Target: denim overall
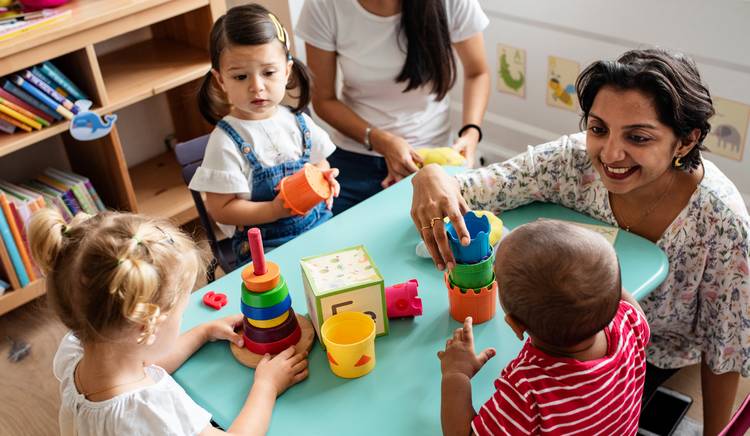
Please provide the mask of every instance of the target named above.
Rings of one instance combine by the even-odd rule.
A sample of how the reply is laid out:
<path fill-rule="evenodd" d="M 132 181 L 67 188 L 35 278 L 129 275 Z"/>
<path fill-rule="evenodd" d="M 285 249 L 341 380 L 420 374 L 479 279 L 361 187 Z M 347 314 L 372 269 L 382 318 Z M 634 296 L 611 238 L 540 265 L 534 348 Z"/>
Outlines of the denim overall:
<path fill-rule="evenodd" d="M 304 150 L 300 159 L 293 161 L 288 161 L 272 167 L 263 167 L 254 154 L 252 144 L 245 142 L 235 130 L 226 122 L 222 120 L 217 124 L 233 141 L 248 161 L 252 169 L 252 184 L 251 201 L 271 201 L 278 195 L 276 188 L 284 177 L 291 175 L 303 168 L 304 164 L 309 161 L 311 146 L 310 133 L 302 114 L 295 114 L 297 123 L 302 134 Z M 304 216 L 295 215 L 272 222 L 254 226 L 260 229 L 264 247 L 276 247 L 313 228 L 331 218 L 332 214 L 326 207 L 324 201 L 317 205 Z M 232 241 L 233 250 L 239 266 L 251 260 L 247 238 L 248 226 L 235 231 Z"/>

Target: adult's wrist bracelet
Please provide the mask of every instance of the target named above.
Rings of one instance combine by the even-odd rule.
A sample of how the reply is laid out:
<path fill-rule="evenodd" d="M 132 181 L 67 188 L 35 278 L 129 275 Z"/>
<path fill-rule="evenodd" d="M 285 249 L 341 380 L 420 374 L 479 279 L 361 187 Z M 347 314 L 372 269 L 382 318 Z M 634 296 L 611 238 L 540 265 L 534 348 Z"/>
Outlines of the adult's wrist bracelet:
<path fill-rule="evenodd" d="M 474 124 L 465 124 L 458 132 L 458 137 L 461 137 L 464 132 L 470 128 L 473 128 L 477 130 L 479 137 L 478 141 L 476 142 L 481 142 L 483 136 L 481 128 L 478 125 Z"/>

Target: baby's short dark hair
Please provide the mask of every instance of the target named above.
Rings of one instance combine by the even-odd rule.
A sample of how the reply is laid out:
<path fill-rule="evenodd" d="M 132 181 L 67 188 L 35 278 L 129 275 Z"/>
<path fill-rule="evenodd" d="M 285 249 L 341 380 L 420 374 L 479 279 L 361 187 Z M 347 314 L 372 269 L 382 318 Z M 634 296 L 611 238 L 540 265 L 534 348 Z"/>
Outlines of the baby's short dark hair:
<path fill-rule="evenodd" d="M 621 295 L 621 280 L 618 260 L 612 245 L 602 236 L 590 230 L 561 221 L 553 220 L 539 220 L 518 227 L 505 237 L 499 246 L 494 267 L 497 279 L 501 304 L 506 312 L 525 325 L 530 334 L 551 345 L 562 347 L 572 346 L 594 335 L 608 325 L 617 311 Z"/>

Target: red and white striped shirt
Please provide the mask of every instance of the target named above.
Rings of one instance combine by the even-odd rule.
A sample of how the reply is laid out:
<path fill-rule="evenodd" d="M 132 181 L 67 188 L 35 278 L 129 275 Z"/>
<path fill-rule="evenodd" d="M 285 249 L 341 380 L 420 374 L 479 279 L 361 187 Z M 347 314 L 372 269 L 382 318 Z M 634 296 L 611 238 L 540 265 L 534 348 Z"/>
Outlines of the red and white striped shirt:
<path fill-rule="evenodd" d="M 585 362 L 569 358 L 553 357 L 534 347 L 528 339 L 518 357 L 509 363 L 495 382 L 496 392 L 481 408 L 471 424 L 476 435 L 522 435 L 533 434 L 556 435 L 633 435 L 637 432 L 646 365 L 645 350 L 651 332 L 645 319 L 632 305 L 622 301 L 614 318 L 605 329 L 608 346 L 606 357 Z"/>

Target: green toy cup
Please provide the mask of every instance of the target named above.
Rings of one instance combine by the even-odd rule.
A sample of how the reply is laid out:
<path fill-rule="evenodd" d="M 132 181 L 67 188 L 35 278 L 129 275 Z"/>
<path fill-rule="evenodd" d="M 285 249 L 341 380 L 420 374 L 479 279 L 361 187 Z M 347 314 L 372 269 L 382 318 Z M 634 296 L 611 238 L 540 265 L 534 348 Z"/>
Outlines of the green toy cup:
<path fill-rule="evenodd" d="M 488 286 L 494 279 L 494 272 L 493 267 L 495 256 L 493 250 L 490 255 L 486 259 L 474 264 L 456 264 L 450 273 L 450 279 L 452 283 L 461 288 L 468 289 L 479 289 Z"/>

